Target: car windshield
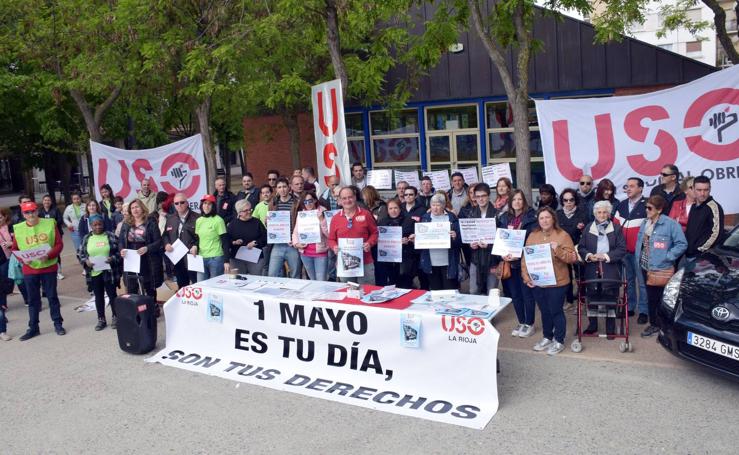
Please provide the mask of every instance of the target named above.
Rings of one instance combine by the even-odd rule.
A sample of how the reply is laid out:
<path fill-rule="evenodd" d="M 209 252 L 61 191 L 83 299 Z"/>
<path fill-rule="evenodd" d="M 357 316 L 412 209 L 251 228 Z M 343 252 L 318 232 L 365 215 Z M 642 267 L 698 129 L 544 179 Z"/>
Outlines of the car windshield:
<path fill-rule="evenodd" d="M 736 226 L 730 233 L 726 239 L 723 244 L 723 248 L 728 249 L 735 251 L 739 251 L 739 226 Z"/>

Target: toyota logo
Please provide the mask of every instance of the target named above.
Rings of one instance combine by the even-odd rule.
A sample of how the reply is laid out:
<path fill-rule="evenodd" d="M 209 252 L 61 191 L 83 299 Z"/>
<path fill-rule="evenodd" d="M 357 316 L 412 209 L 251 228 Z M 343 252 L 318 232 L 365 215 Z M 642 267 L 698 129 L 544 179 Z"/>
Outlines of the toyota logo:
<path fill-rule="evenodd" d="M 723 306 L 717 306 L 712 309 L 712 314 L 713 318 L 720 321 L 724 321 L 728 319 L 730 315 L 729 309 Z"/>

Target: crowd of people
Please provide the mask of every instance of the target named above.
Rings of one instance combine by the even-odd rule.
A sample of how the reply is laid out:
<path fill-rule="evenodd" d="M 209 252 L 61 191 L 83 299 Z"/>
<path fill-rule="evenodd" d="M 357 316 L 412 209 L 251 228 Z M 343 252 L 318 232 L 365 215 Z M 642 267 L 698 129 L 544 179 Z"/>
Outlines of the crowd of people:
<path fill-rule="evenodd" d="M 532 348 L 553 355 L 563 350 L 566 333 L 565 312 L 575 299 L 574 278 L 626 278 L 629 314 L 646 326 L 641 336 L 656 334 L 656 310 L 667 280 L 680 261 L 691 260 L 721 240 L 724 224 L 722 207 L 710 197 L 711 181 L 705 176 L 681 178 L 676 165 L 663 166 L 660 183 L 645 197 L 643 180 L 634 176 L 625 182 L 626 199 L 617 201 L 615 183 L 605 178 L 596 183 L 588 174 L 581 177 L 578 188 L 556 188 L 542 184 L 535 204 L 507 178 L 500 178 L 493 187 L 485 183 L 467 184 L 462 173 L 453 172 L 450 191 L 435 191 L 430 177 L 422 177 L 419 189 L 403 181 L 396 182 L 396 193 L 386 200 L 367 181 L 364 167 L 359 162 L 351 166 L 351 184 L 342 187 L 337 177 L 329 177 L 323 186 L 309 165 L 285 177 L 271 169 L 260 187 L 250 172 L 243 175 L 241 189 L 234 195 L 224 178 L 215 179 L 213 193 L 204 195 L 200 201 L 189 201 L 185 194 L 153 193 L 149 178 L 143 178 L 135 198 L 125 203 L 107 184 L 100 187 L 101 200 L 83 201 L 79 194 L 71 195 L 71 203 L 60 214 L 49 195 L 43 197 L 41 207 L 28 197 L 19 198 L 19 211 L 0 210 L 0 244 L 3 253 L 0 268 L 0 339 L 6 340 L 6 297 L 17 284 L 29 309 L 28 331 L 19 338 L 24 341 L 39 334 L 39 313 L 43 289 L 57 334 L 65 335 L 56 289 L 57 280 L 62 278 L 59 260 L 64 229 L 69 231 L 98 312 L 97 331 L 107 327 L 105 296 L 112 302 L 121 285 L 128 291 L 156 297 L 156 289 L 168 278 L 181 287 L 235 270 L 253 275 L 345 281 L 431 290 L 458 289 L 469 279 L 469 294 L 484 295 L 502 285 L 503 294 L 511 298 L 518 322 L 511 335 L 524 338 L 534 336 L 535 310 L 539 306 L 543 336 Z M 492 244 L 480 241 L 462 244 L 459 218 L 495 218 L 497 227 L 527 231 L 525 245 L 550 245 L 556 285 L 538 287 L 529 276 L 525 257 L 491 255 Z M 357 278 L 336 277 L 340 239 L 362 239 L 364 274 Z M 450 248 L 414 249 L 414 224 L 434 221 L 449 222 Z M 402 229 L 402 262 L 377 262 L 378 226 L 396 226 Z M 270 217 L 273 212 L 289 212 L 291 235 L 286 243 L 268 243 Z M 173 264 L 164 253 L 171 252 L 179 239 L 191 254 L 203 257 L 204 272 L 190 272 L 184 259 Z M 296 226 L 306 210 L 318 216 L 319 242 L 304 243 Z M 126 250 L 140 255 L 140 273 L 122 272 Z M 256 261 L 246 261 L 235 257 L 241 247 L 261 250 Z M 35 253 L 34 259 L 19 263 L 12 251 Z M 598 332 L 598 319 L 591 319 L 586 334 Z M 605 328 L 609 336 L 616 332 L 611 320 Z M 199 214 L 191 209 L 190 202 L 199 202 Z M 113 329 L 116 323 L 115 305 L 111 305 Z"/>

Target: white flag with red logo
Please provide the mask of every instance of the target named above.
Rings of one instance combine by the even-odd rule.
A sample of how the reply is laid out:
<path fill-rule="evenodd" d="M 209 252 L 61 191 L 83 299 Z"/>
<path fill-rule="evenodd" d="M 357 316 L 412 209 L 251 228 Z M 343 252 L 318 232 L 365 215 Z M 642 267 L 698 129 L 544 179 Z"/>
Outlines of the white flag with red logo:
<path fill-rule="evenodd" d="M 197 135 L 160 147 L 141 150 L 124 150 L 91 141 L 92 160 L 96 186 L 96 198 L 101 199 L 100 186 L 107 183 L 111 186 L 114 194 L 128 201 L 136 197 L 136 193 L 140 188 L 140 182 L 146 177 L 150 177 L 150 188 L 152 192 L 164 191 L 170 194 L 182 192 L 186 195 L 193 207 L 207 191 L 203 145 L 201 135 Z"/>
<path fill-rule="evenodd" d="M 350 168 L 341 84 L 340 79 L 312 86 L 313 123 L 317 153 L 317 169 L 319 181 L 322 186 L 326 186 L 328 177 L 334 175 L 339 176 L 341 183 L 347 185 L 351 182 Z"/>
<path fill-rule="evenodd" d="M 595 181 L 607 178 L 613 181 L 619 190 L 629 177 L 641 177 L 645 182 L 644 193 L 648 195 L 652 188 L 660 183 L 660 172 L 666 164 L 676 164 L 683 177 L 705 175 L 712 180 L 712 195 L 723 206 L 726 213 L 739 213 L 739 198 L 734 197 L 739 183 L 739 66 L 734 66 L 680 86 L 642 95 L 587 99 L 536 101 L 536 105 L 544 154 L 547 181 L 560 191 L 568 187 L 576 188 L 580 177 L 588 168 Z"/>

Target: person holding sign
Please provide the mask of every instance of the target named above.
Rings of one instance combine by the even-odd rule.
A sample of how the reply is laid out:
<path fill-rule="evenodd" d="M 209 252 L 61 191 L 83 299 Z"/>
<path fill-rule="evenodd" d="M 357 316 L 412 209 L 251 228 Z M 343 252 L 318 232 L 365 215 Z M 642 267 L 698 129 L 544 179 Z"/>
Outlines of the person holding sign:
<path fill-rule="evenodd" d="M 369 211 L 358 206 L 356 195 L 353 189 L 349 187 L 345 187 L 340 190 L 339 197 L 342 206 L 342 210 L 332 218 L 328 239 L 328 245 L 338 256 L 339 252 L 339 239 L 346 238 L 362 239 L 363 260 L 364 276 L 354 278 L 339 277 L 341 282 L 355 281 L 361 284 L 375 284 L 374 264 L 371 253 L 371 248 L 377 244 L 378 232 L 374 217 Z"/>
<path fill-rule="evenodd" d="M 95 330 L 99 331 L 107 327 L 105 312 L 105 294 L 108 296 L 112 312 L 111 328 L 116 329 L 117 320 L 114 301 L 117 295 L 116 290 L 121 280 L 121 259 L 118 249 L 118 240 L 112 232 L 105 230 L 104 221 L 102 215 L 96 214 L 91 217 L 90 223 L 93 230 L 83 238 L 79 250 L 79 261 L 86 273 L 85 275 L 88 289 L 93 291 L 98 320 Z"/>
<path fill-rule="evenodd" d="M 481 240 L 476 240 L 470 243 L 471 250 L 469 276 L 470 274 L 469 290 L 470 294 L 477 295 L 487 295 L 489 290 L 496 289 L 498 285 L 498 280 L 494 270 L 490 268 L 491 258 L 492 242 Z M 471 210 L 469 219 L 495 219 L 497 211 L 490 202 L 490 187 L 485 183 L 478 183 L 475 187 L 475 198 L 477 202 L 477 206 Z M 478 234 L 486 235 L 483 231 Z M 493 236 L 492 231 L 488 235 Z"/>
<path fill-rule="evenodd" d="M 400 202 L 393 198 L 387 202 L 387 215 L 378 221 L 378 230 L 382 227 L 401 227 L 402 263 L 377 261 L 376 270 L 376 282 L 377 286 L 395 285 L 400 288 L 408 289 L 412 288 L 412 281 L 417 268 L 418 260 L 417 262 L 413 246 L 410 242 L 409 237 L 414 233 L 414 221 L 401 210 Z"/>
<path fill-rule="evenodd" d="M 125 258 L 126 250 L 134 250 L 140 257 L 139 273 L 124 272 L 123 279 L 128 293 L 135 294 L 139 293 L 156 298 L 156 289 L 163 283 L 162 254 L 162 237 L 157 222 L 149 216 L 146 205 L 140 199 L 134 199 L 128 204 L 126 216 L 122 225 L 118 240 L 118 244 L 121 257 Z M 139 290 L 139 280 L 144 288 Z"/>
<path fill-rule="evenodd" d="M 298 201 L 296 197 L 290 193 L 289 183 L 286 178 L 280 177 L 277 182 L 276 189 L 276 195 L 272 200 L 269 208 L 271 212 L 287 212 L 284 225 L 280 222 L 280 235 L 284 234 L 285 238 L 281 239 L 279 243 L 271 243 L 271 250 L 268 269 L 268 275 L 272 277 L 283 277 L 285 274 L 285 262 L 287 262 L 290 278 L 299 278 L 301 273 L 301 265 L 298 251 L 294 248 L 290 239 L 290 234 L 295 225 L 294 213 Z M 275 225 L 270 226 L 269 217 L 267 218 L 268 242 L 274 242 L 269 237 L 277 234 L 274 229 Z M 289 221 L 289 229 L 286 227 Z"/>
<path fill-rule="evenodd" d="M 206 194 L 201 198 L 200 208 L 201 216 L 196 220 L 195 231 L 197 242 L 190 249 L 190 255 L 199 255 L 203 258 L 204 272 L 198 272 L 197 281 L 203 281 L 223 274 L 229 271 L 228 256 L 230 247 L 225 223 L 223 218 L 219 215 L 216 206 L 217 200 L 215 195 Z"/>
<path fill-rule="evenodd" d="M 535 310 L 535 303 L 531 289 L 523 283 L 520 261 L 521 254 L 516 255 L 508 254 L 504 256 L 494 256 L 491 265 L 496 268 L 496 274 L 502 281 L 505 295 L 511 298 L 519 324 L 510 334 L 515 337 L 529 337 L 534 334 Z M 535 211 L 529 207 L 524 194 L 521 190 L 515 190 L 511 192 L 509 209 L 499 214 L 498 223 L 498 230 L 502 229 L 523 230 L 528 235 L 537 224 Z"/>
<path fill-rule="evenodd" d="M 533 230 L 526 242 L 525 246 L 538 245 L 548 245 L 551 250 L 551 260 L 554 273 L 555 285 L 535 285 L 536 277 L 530 274 L 527 265 L 526 254 L 521 261 L 521 274 L 526 285 L 533 290 L 534 297 L 540 309 L 542 320 L 543 339 L 534 345 L 533 350 L 538 351 L 546 350 L 548 355 L 555 355 L 563 350 L 566 331 L 566 320 L 563 307 L 570 278 L 568 265 L 577 262 L 577 255 L 572 240 L 569 235 L 559 227 L 555 211 L 549 207 L 542 207 L 537 213 L 538 227 Z"/>
<path fill-rule="evenodd" d="M 327 276 L 328 254 L 327 240 L 329 232 L 327 222 L 323 212 L 326 210 L 318 203 L 318 199 L 314 192 L 306 192 L 300 199 L 297 207 L 296 226 L 292 234 L 292 241 L 294 246 L 300 254 L 300 258 L 310 280 L 326 281 Z M 316 242 L 308 242 L 303 237 L 306 233 L 308 224 L 318 224 L 320 241 Z"/>
<path fill-rule="evenodd" d="M 435 222 L 448 222 L 450 226 L 450 248 L 433 248 L 420 250 L 420 267 L 427 276 L 430 290 L 458 289 L 458 274 L 460 263 L 461 236 L 457 217 L 445 208 L 447 201 L 444 194 L 435 194 L 431 199 L 431 211 L 424 214 L 421 220 L 422 223 Z M 415 242 L 415 233 L 408 237 Z"/>
<path fill-rule="evenodd" d="M 164 250 L 170 253 L 174 251 L 173 246 L 178 239 L 188 251 L 196 244 L 195 224 L 200 214 L 190 210 L 187 196 L 183 193 L 177 193 L 174 197 L 173 202 L 175 209 L 175 213 L 167 216 L 164 231 L 162 234 L 162 240 L 164 244 Z M 189 272 L 187 265 L 187 261 L 183 256 L 174 266 L 174 272 L 177 282 L 178 287 L 181 288 L 197 281 L 197 277 L 195 272 Z"/>
<path fill-rule="evenodd" d="M 39 325 L 39 313 L 41 306 L 41 286 L 49 302 L 50 315 L 54 324 L 57 335 L 66 335 L 57 292 L 57 275 L 59 256 L 63 248 L 63 244 L 54 219 L 39 218 L 36 203 L 32 202 L 21 203 L 20 209 L 25 221 L 14 225 L 13 230 L 15 235 L 11 249 L 23 264 L 22 269 L 28 300 L 29 321 L 27 332 L 19 338 L 23 342 L 40 334 Z"/>
<path fill-rule="evenodd" d="M 252 216 L 252 211 L 251 203 L 247 198 L 236 201 L 235 206 L 237 217 L 230 222 L 227 227 L 227 233 L 230 246 L 230 264 L 232 271 L 235 267 L 240 273 L 247 273 L 251 275 L 262 275 L 265 260 L 261 250 L 267 245 L 267 231 L 264 225 L 257 219 Z M 259 251 L 259 254 L 249 255 L 244 255 L 245 251 L 242 249 Z M 247 257 L 247 259 L 256 259 L 252 261 L 243 259 L 240 257 Z"/>

